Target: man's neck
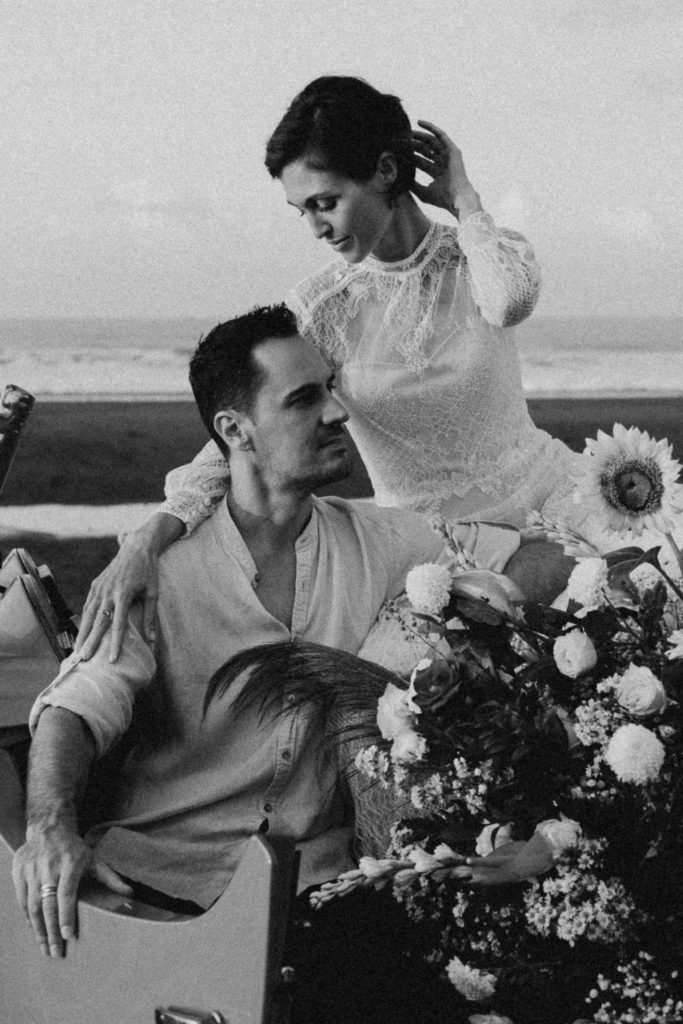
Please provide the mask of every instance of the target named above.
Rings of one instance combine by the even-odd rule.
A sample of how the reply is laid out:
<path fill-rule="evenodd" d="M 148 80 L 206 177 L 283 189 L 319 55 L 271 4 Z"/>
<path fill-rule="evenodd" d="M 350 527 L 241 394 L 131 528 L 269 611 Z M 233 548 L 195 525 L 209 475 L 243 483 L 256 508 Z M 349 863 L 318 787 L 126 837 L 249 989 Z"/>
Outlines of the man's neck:
<path fill-rule="evenodd" d="M 249 549 L 255 551 L 281 550 L 293 545 L 309 520 L 312 509 L 312 497 L 289 493 L 267 494 L 255 487 L 245 488 L 232 483 L 226 495 L 227 505 L 232 519 Z"/>

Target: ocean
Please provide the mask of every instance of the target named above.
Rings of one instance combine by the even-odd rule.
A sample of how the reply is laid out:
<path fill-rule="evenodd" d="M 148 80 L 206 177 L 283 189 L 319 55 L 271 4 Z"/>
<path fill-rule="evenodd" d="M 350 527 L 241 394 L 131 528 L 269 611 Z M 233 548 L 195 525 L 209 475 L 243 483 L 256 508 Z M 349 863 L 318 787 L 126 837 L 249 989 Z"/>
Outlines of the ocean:
<path fill-rule="evenodd" d="M 93 398 L 191 398 L 187 378 L 187 362 L 198 339 L 216 323 L 216 318 L 146 319 L 35 319 L 0 319 L 0 386 L 9 383 L 20 385 L 39 397 L 56 399 Z M 683 318 L 534 317 L 517 328 L 525 393 L 530 397 L 634 397 L 683 395 Z"/>

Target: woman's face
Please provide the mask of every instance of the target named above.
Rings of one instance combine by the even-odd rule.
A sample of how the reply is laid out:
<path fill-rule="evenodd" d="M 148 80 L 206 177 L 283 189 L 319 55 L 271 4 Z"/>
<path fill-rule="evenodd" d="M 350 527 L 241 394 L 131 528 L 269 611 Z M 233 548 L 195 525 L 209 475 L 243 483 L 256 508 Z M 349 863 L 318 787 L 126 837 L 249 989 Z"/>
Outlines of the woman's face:
<path fill-rule="evenodd" d="M 392 208 L 388 204 L 385 178 L 378 172 L 367 182 L 358 182 L 335 172 L 318 170 L 311 167 L 303 157 L 285 166 L 280 176 L 288 203 L 296 207 L 307 220 L 316 238 L 324 240 L 349 263 L 355 264 L 377 250 L 393 219 Z"/>

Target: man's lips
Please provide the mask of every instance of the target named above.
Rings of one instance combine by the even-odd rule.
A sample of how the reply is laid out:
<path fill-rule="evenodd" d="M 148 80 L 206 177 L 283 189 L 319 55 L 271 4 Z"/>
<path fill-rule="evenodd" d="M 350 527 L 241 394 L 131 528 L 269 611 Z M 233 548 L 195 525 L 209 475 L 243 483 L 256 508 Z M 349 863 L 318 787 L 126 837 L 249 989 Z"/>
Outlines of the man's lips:
<path fill-rule="evenodd" d="M 321 447 L 326 447 L 336 445 L 341 445 L 346 448 L 347 446 L 347 435 L 344 433 L 339 433 L 328 438 L 321 443 Z"/>
<path fill-rule="evenodd" d="M 349 241 L 350 236 L 343 236 L 336 239 L 330 239 L 329 244 L 333 247 L 338 248 L 345 244 L 345 243 Z"/>

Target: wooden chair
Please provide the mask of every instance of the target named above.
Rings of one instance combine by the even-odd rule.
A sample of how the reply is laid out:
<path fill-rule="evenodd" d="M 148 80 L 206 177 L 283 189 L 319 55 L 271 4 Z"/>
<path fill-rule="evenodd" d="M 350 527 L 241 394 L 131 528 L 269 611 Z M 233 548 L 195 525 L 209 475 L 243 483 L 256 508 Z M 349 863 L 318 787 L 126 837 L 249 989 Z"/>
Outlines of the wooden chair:
<path fill-rule="evenodd" d="M 0 684 L 0 916 L 3 938 L 0 959 L 0 1020 L 20 1024 L 154 1024 L 276 1024 L 287 1019 L 287 987 L 282 980 L 282 951 L 295 870 L 295 855 L 292 843 L 276 844 L 258 835 L 250 839 L 231 885 L 208 911 L 195 917 L 179 915 L 118 896 L 92 881 L 84 883 L 78 905 L 79 938 L 68 944 L 65 959 L 49 959 L 42 954 L 16 902 L 11 875 L 12 854 L 25 841 L 24 776 L 28 738 L 28 712 L 37 693 L 53 679 L 68 648 L 60 618 L 41 579 L 21 553 L 9 553 L 0 572 Z"/>

